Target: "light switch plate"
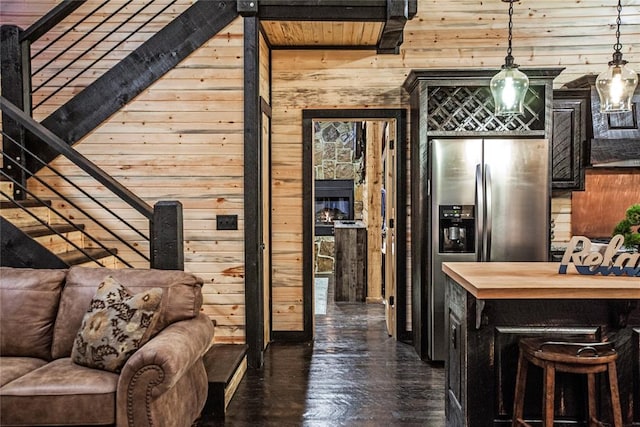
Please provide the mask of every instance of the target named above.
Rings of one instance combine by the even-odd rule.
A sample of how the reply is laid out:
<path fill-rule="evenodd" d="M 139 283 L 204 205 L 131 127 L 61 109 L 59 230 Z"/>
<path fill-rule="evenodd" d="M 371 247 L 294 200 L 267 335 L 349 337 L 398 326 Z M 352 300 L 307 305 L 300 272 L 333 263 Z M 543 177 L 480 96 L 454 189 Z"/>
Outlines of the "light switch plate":
<path fill-rule="evenodd" d="M 216 215 L 216 226 L 217 230 L 238 230 L 238 215 Z"/>

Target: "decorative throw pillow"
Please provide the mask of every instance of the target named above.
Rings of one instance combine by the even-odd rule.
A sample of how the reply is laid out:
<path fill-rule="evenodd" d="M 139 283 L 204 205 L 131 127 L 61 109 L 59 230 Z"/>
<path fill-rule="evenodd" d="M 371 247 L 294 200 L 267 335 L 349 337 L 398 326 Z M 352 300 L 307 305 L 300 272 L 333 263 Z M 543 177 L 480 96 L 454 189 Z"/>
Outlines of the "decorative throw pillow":
<path fill-rule="evenodd" d="M 109 275 L 98 287 L 87 312 L 84 317 L 79 331 L 74 342 L 71 356 L 73 361 L 80 365 L 115 372 L 119 372 L 129 357 L 151 338 L 150 333 L 155 322 L 158 317 L 156 311 L 159 307 L 162 295 L 162 288 L 154 288 L 132 295 L 125 287 Z"/>

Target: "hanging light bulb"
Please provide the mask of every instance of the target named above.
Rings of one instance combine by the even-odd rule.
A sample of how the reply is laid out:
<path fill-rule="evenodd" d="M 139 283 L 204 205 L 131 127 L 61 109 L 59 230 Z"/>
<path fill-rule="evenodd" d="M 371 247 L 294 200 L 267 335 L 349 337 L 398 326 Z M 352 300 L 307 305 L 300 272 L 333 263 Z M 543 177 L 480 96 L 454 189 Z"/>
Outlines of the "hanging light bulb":
<path fill-rule="evenodd" d="M 495 107 L 495 115 L 502 116 L 520 114 L 524 113 L 524 99 L 529 86 L 529 80 L 527 76 L 518 69 L 518 65 L 514 63 L 514 59 L 512 55 L 512 28 L 513 2 L 519 0 L 501 0 L 509 3 L 508 49 L 504 64 L 501 71 L 493 77 L 490 83 L 490 88 L 493 96 Z"/>
<path fill-rule="evenodd" d="M 622 57 L 620 38 L 621 12 L 622 9 L 621 0 L 618 0 L 617 13 L 617 19 L 616 42 L 614 46 L 613 60 L 608 63 L 609 68 L 598 76 L 596 80 L 596 86 L 600 99 L 600 112 L 605 113 L 624 112 L 631 111 L 631 103 L 634 91 L 638 83 L 638 75 L 632 70 L 626 66 L 627 62 Z"/>

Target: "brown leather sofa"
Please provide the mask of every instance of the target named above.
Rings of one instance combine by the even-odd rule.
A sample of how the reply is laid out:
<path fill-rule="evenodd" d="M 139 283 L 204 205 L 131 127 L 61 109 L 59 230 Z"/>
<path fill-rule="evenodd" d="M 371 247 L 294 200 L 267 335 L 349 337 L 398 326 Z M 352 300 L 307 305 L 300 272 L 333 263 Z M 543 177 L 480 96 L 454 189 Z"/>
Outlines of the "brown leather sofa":
<path fill-rule="evenodd" d="M 73 267 L 67 270 L 38 270 L 1 267 L 0 272 L 0 426 L 77 425 L 155 426 L 191 426 L 199 416 L 207 397 L 208 382 L 202 358 L 211 345 L 214 332 L 213 324 L 200 309 L 202 304 L 201 279 L 181 271 L 133 269 L 112 270 L 103 268 Z M 129 357 L 119 373 L 85 367 L 72 362 L 71 355 L 74 341 L 97 287 L 110 274 L 133 293 L 156 287 L 163 288 L 155 327 L 160 331 Z"/>

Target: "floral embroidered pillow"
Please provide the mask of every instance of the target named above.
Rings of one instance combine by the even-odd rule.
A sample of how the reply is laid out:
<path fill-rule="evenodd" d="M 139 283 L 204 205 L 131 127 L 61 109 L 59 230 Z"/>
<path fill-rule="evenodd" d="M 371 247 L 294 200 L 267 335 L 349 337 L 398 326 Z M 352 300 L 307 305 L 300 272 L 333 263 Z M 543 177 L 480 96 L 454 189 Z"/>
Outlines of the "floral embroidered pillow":
<path fill-rule="evenodd" d="M 74 342 L 71 357 L 74 362 L 80 365 L 119 373 L 129 357 L 151 338 L 150 333 L 157 318 L 157 312 L 162 296 L 162 288 L 152 288 L 136 294 L 132 294 L 114 278 L 109 275 L 98 287 L 88 310 L 83 319 L 81 327 Z"/>

